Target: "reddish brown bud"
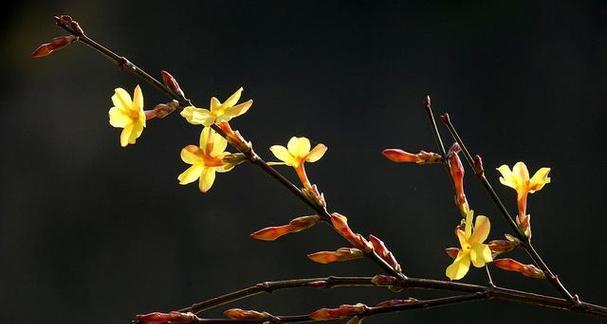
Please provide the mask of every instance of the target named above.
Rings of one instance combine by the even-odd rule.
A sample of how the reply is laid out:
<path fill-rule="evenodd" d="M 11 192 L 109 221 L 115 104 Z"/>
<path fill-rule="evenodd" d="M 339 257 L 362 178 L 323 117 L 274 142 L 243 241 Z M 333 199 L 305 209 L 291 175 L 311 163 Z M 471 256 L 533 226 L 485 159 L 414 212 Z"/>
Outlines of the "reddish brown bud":
<path fill-rule="evenodd" d="M 515 260 L 508 258 L 503 259 L 498 259 L 493 261 L 493 264 L 497 267 L 503 270 L 516 272 L 520 273 L 525 276 L 538 279 L 545 279 L 545 275 L 543 271 L 531 264 L 523 264 Z"/>
<path fill-rule="evenodd" d="M 385 261 L 397 271 L 399 272 L 402 270 L 400 265 L 392 253 L 388 249 L 385 245 L 383 241 L 371 234 L 369 237 L 369 241 L 372 245 L 375 252 Z"/>
<path fill-rule="evenodd" d="M 265 319 L 273 316 L 266 312 L 260 312 L 253 310 L 245 310 L 238 308 L 233 308 L 225 311 L 224 314 L 227 318 L 238 320 L 248 320 Z"/>
<path fill-rule="evenodd" d="M 383 301 L 375 305 L 375 307 L 388 307 L 399 306 L 418 302 L 418 300 L 410 297 L 411 298 L 403 299 L 395 299 Z"/>
<path fill-rule="evenodd" d="M 528 214 L 521 214 L 519 213 L 516 218 L 517 223 L 519 227 L 528 238 L 531 239 L 532 235 L 530 219 L 530 215 Z"/>
<path fill-rule="evenodd" d="M 431 99 L 429 95 L 425 96 L 423 103 L 424 104 L 424 108 L 427 110 L 429 110 L 431 107 Z"/>
<path fill-rule="evenodd" d="M 516 240 L 517 241 L 505 240 L 493 240 L 488 243 L 488 245 L 492 252 L 494 257 L 503 253 L 506 253 L 512 251 L 518 247 L 520 243 L 520 241 Z"/>
<path fill-rule="evenodd" d="M 368 308 L 367 306 L 361 303 L 357 303 L 359 304 L 351 305 L 345 304 L 340 306 L 339 308 L 322 308 L 308 315 L 310 318 L 316 320 L 329 320 L 340 319 L 352 316 L 359 315 L 365 312 Z"/>
<path fill-rule="evenodd" d="M 293 219 L 289 224 L 281 226 L 277 226 L 267 227 L 250 234 L 251 237 L 255 239 L 268 241 L 272 241 L 286 234 L 299 232 L 309 228 L 313 226 L 320 221 L 320 217 L 317 215 L 311 215 L 309 216 L 304 216 Z"/>
<path fill-rule="evenodd" d="M 173 311 L 171 313 L 165 313 L 155 312 L 143 315 L 137 315 L 134 323 L 141 324 L 167 324 L 190 323 L 199 319 L 196 315 L 190 312 L 184 313 Z"/>
<path fill-rule="evenodd" d="M 218 126 L 224 133 L 229 142 L 236 147 L 239 151 L 243 152 L 249 152 L 252 150 L 252 146 L 251 142 L 246 141 L 243 137 L 238 131 L 234 131 L 228 122 L 221 122 Z"/>
<path fill-rule="evenodd" d="M 450 174 L 452 178 L 455 190 L 455 202 L 461 212 L 463 217 L 465 217 L 469 209 L 468 203 L 466 197 L 464 190 L 464 177 L 465 173 L 463 165 L 458 155 L 461 150 L 460 146 L 456 141 L 449 150 L 448 157 L 449 164 Z"/>
<path fill-rule="evenodd" d="M 322 207 L 326 207 L 326 201 L 323 193 L 320 193 L 318 189 L 316 184 L 313 185 L 309 187 L 305 187 L 301 189 L 305 196 L 310 199 L 312 201 L 318 206 Z"/>
<path fill-rule="evenodd" d="M 74 20 L 68 15 L 62 15 L 58 17 L 56 15 L 54 18 L 57 24 L 72 30 L 76 35 L 82 36 L 85 34 L 84 33 L 78 22 Z"/>
<path fill-rule="evenodd" d="M 364 251 L 371 251 L 373 247 L 361 234 L 354 233 L 350 228 L 347 223 L 347 218 L 339 213 L 332 213 L 331 216 L 331 221 L 334 227 L 340 235 L 350 242 L 354 246 Z"/>
<path fill-rule="evenodd" d="M 323 264 L 327 264 L 337 262 L 343 262 L 357 259 L 361 258 L 365 255 L 361 250 L 354 248 L 344 248 L 339 249 L 335 251 L 322 251 L 314 253 L 307 255 L 309 259 L 315 262 Z"/>
<path fill-rule="evenodd" d="M 475 171 L 477 175 L 483 175 L 484 173 L 484 168 L 482 159 L 480 155 L 475 155 L 474 160 L 474 165 Z"/>
<path fill-rule="evenodd" d="M 427 152 L 422 150 L 416 154 L 410 153 L 403 150 L 397 149 L 386 149 L 382 152 L 385 157 L 394 162 L 400 163 L 405 162 L 414 162 L 418 164 L 426 164 L 439 163 L 442 161 L 442 157 L 438 154 L 431 152 Z"/>
<path fill-rule="evenodd" d="M 443 123 L 446 124 L 450 123 L 450 117 L 448 113 L 444 113 L 440 115 L 440 118 Z"/>
<path fill-rule="evenodd" d="M 446 248 L 445 251 L 448 256 L 454 259 L 456 258 L 460 251 L 460 249 L 455 247 L 448 247 L 450 248 Z"/>
<path fill-rule="evenodd" d="M 38 58 L 46 56 L 69 45 L 77 40 L 77 36 L 69 35 L 67 36 L 61 36 L 53 38 L 51 42 L 42 44 L 32 53 L 32 58 Z"/>
<path fill-rule="evenodd" d="M 180 87 L 176 79 L 168 72 L 163 70 L 162 72 L 161 70 L 161 76 L 164 84 L 170 89 L 177 94 L 185 98 L 185 94 L 184 93 Z"/>

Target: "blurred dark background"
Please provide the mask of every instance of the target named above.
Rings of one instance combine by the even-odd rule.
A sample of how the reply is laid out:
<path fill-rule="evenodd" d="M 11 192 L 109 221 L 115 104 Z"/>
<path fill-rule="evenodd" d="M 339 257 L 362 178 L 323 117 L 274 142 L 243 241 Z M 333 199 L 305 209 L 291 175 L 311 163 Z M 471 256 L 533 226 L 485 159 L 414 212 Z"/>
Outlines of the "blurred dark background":
<path fill-rule="evenodd" d="M 184 123 L 178 114 L 151 122 L 136 145 L 119 148 L 119 131 L 109 126 L 107 113 L 115 86 L 132 90 L 139 82 L 80 44 L 38 61 L 28 57 L 37 45 L 63 33 L 50 19 L 56 14 L 72 14 L 90 35 L 157 76 L 161 68 L 172 72 L 196 104 L 205 108 L 211 95 L 223 100 L 240 86 L 246 87 L 243 98 L 256 100 L 250 112 L 233 122 L 265 158 L 271 158 L 267 146 L 286 143 L 292 135 L 307 136 L 330 147 L 324 159 L 308 168 L 311 177 L 325 193 L 331 208 L 348 216 L 355 230 L 379 235 L 396 254 L 408 275 L 444 279 L 444 269 L 451 261 L 442 250 L 457 243 L 452 231 L 459 217 L 452 204 L 452 193 L 442 168 L 391 164 L 380 155 L 382 148 L 436 149 L 420 102 L 430 92 L 437 112 L 449 111 L 472 151 L 483 155 L 489 176 L 514 213 L 515 191 L 498 184 L 495 167 L 524 160 L 533 172 L 544 165 L 552 167 L 552 183 L 530 197 L 529 209 L 534 221 L 534 242 L 565 283 L 586 301 L 607 304 L 605 247 L 605 137 L 607 66 L 607 5 L 602 1 L 518 2 L 273 1 L 105 2 L 49 1 L 39 4 L 26 1 L 5 10 L 2 22 L 2 84 L 0 128 L 0 323 L 127 323 L 137 313 L 173 309 L 265 280 L 334 275 L 372 275 L 380 271 L 367 260 L 323 266 L 307 261 L 306 253 L 343 247 L 343 241 L 323 225 L 273 243 L 250 240 L 249 232 L 310 213 L 306 207 L 253 165 L 244 164 L 228 174 L 219 174 L 212 190 L 203 196 L 195 185 L 179 186 L 175 177 L 187 167 L 178 156 L 183 145 L 196 143 L 200 129 Z M 496 301 L 373 317 L 368 323 L 434 323 L 447 321 L 473 323 L 599 323 L 583 315 Z M 376 289 L 350 289 L 285 291 L 255 297 L 226 307 L 254 308 L 280 314 L 304 313 L 319 307 L 359 302 L 373 303 L 402 295 Z M 492 239 L 509 230 L 479 184 L 469 177 L 467 193 L 474 210 L 493 218 Z M 550 284 L 494 270 L 498 284 L 555 294 Z M 146 84 L 142 84 L 147 108 L 167 99 Z M 484 283 L 483 272 L 474 268 L 464 281 Z M 431 292 L 410 291 L 411 297 L 438 296 Z M 220 309 L 208 315 L 221 316 Z"/>

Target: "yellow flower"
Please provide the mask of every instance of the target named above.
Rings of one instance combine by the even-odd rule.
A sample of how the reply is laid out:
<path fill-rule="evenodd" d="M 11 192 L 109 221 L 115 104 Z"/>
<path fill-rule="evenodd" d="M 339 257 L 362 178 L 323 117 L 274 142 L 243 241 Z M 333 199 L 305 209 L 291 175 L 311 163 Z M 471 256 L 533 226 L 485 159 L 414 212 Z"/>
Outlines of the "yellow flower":
<path fill-rule="evenodd" d="M 133 100 L 128 92 L 121 88 L 115 89 L 115 93 L 111 98 L 114 105 L 109 111 L 109 121 L 112 126 L 118 128 L 123 128 L 120 137 L 120 143 L 122 147 L 126 147 L 129 144 L 135 144 L 137 138 L 139 138 L 146 126 L 146 116 L 143 110 L 144 103 L 141 89 L 138 84 L 134 91 Z"/>
<path fill-rule="evenodd" d="M 270 162 L 271 165 L 286 165 L 294 167 L 302 183 L 306 187 L 312 187 L 307 177 L 304 166 L 305 162 L 309 162 L 312 163 L 320 160 L 327 150 L 327 147 L 323 144 L 317 144 L 312 150 L 309 139 L 305 137 L 292 137 L 289 141 L 286 147 L 279 145 L 274 145 L 270 147 L 271 152 L 282 162 Z"/>
<path fill-rule="evenodd" d="M 191 165 L 190 167 L 178 176 L 179 183 L 183 185 L 191 183 L 199 179 L 199 190 L 206 193 L 212 186 L 215 179 L 215 172 L 221 173 L 230 171 L 235 165 L 230 163 L 224 162 L 223 158 L 230 153 L 225 151 L 227 144 L 227 140 L 218 134 L 209 127 L 205 127 L 201 133 L 199 146 L 193 145 L 189 145 L 182 149 L 180 154 L 183 161 Z"/>
<path fill-rule="evenodd" d="M 542 189 L 546 183 L 550 183 L 550 179 L 548 176 L 551 169 L 546 167 L 540 168 L 530 179 L 527 167 L 523 162 L 518 162 L 513 166 L 512 170 L 506 165 L 500 166 L 497 170 L 501 173 L 500 182 L 503 184 L 516 190 L 517 194 L 517 203 L 520 217 L 525 217 L 526 213 L 527 199 L 528 193 L 533 193 Z"/>
<path fill-rule="evenodd" d="M 226 122 L 247 112 L 253 103 L 253 100 L 249 100 L 243 103 L 236 105 L 236 104 L 240 98 L 243 88 L 241 87 L 223 103 L 213 96 L 210 101 L 210 109 L 197 108 L 193 106 L 185 107 L 180 114 L 191 124 L 200 124 L 206 127 L 224 122 Z"/>
<path fill-rule="evenodd" d="M 465 218 L 464 231 L 460 228 L 456 229 L 456 234 L 459 240 L 461 247 L 455 259 L 451 265 L 446 268 L 446 276 L 453 280 L 458 280 L 464 277 L 467 273 L 471 263 L 478 268 L 485 266 L 485 264 L 492 261 L 492 256 L 491 251 L 488 245 L 483 243 L 488 237 L 490 230 L 490 222 L 487 216 L 478 215 L 473 229 L 472 225 L 473 217 L 473 212 L 471 209 Z"/>

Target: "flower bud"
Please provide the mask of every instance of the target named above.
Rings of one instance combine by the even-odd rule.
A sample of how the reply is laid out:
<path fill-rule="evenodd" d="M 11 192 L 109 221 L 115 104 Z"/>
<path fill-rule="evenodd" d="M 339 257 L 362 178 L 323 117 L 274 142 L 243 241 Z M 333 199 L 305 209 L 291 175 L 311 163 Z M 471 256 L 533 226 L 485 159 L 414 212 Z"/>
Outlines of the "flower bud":
<path fill-rule="evenodd" d="M 339 308 L 322 308 L 308 315 L 312 320 L 331 320 L 340 319 L 352 316 L 359 315 L 365 312 L 368 308 L 367 306 L 361 303 L 357 303 L 359 304 L 351 305 L 345 304 L 340 306 Z"/>
<path fill-rule="evenodd" d="M 260 312 L 253 310 L 245 310 L 238 308 L 233 308 L 225 311 L 224 314 L 227 318 L 238 320 L 249 320 L 264 319 L 272 317 L 272 315 L 266 312 Z"/>
<path fill-rule="evenodd" d="M 546 277 L 543 271 L 532 264 L 523 264 L 515 260 L 508 258 L 503 259 L 498 259 L 493 261 L 493 264 L 497 267 L 503 270 L 516 272 L 520 273 L 525 276 L 538 279 L 545 279 Z"/>
<path fill-rule="evenodd" d="M 456 141 L 450 149 L 448 155 L 450 174 L 452 178 L 455 190 L 455 202 L 459 209 L 463 217 L 465 217 L 469 211 L 469 207 L 464 190 L 464 175 L 465 173 L 463 165 L 458 155 L 461 150 L 460 146 Z"/>
<path fill-rule="evenodd" d="M 32 53 L 32 58 L 38 58 L 46 56 L 69 45 L 78 39 L 77 37 L 72 35 L 66 36 L 61 36 L 53 38 L 51 42 L 42 44 Z"/>
<path fill-rule="evenodd" d="M 323 264 L 327 264 L 337 262 L 343 262 L 357 259 L 361 258 L 365 255 L 361 250 L 354 248 L 344 248 L 339 249 L 335 251 L 322 251 L 314 253 L 307 255 L 309 259 L 315 262 Z"/>
<path fill-rule="evenodd" d="M 184 93 L 180 87 L 176 79 L 168 72 L 163 70 L 162 72 L 161 70 L 161 76 L 164 84 L 170 89 L 177 94 L 185 98 L 185 94 Z"/>
<path fill-rule="evenodd" d="M 375 252 L 385 261 L 397 271 L 401 272 L 402 270 L 400 265 L 392 253 L 388 250 L 383 241 L 371 234 L 369 237 L 369 241 L 372 245 Z"/>
<path fill-rule="evenodd" d="M 418 300 L 410 297 L 411 298 L 403 299 L 395 299 L 383 301 L 375 305 L 375 307 L 388 307 L 399 306 L 418 302 Z"/>
<path fill-rule="evenodd" d="M 423 150 L 416 154 L 410 153 L 403 150 L 397 149 L 386 149 L 382 152 L 385 157 L 394 162 L 400 163 L 401 162 L 414 162 L 418 164 L 422 164 L 439 163 L 442 161 L 442 157 L 438 154 L 431 152 L 427 152 Z"/>
<path fill-rule="evenodd" d="M 326 207 L 326 201 L 323 193 L 320 193 L 317 187 L 315 184 L 309 187 L 305 187 L 301 189 L 304 194 L 304 195 L 318 206 L 322 207 Z"/>
<path fill-rule="evenodd" d="M 233 145 L 240 151 L 244 153 L 250 152 L 252 149 L 252 143 L 245 140 L 241 134 L 237 131 L 233 130 L 228 122 L 222 122 L 217 125 L 224 133 L 229 142 Z"/>
<path fill-rule="evenodd" d="M 516 240 L 517 241 L 505 240 L 493 240 L 487 243 L 492 252 L 494 257 L 503 253 L 511 252 L 512 251 L 518 247 L 520 243 L 520 241 Z"/>
<path fill-rule="evenodd" d="M 176 312 L 178 311 L 173 311 L 169 313 L 165 313 L 155 312 L 143 315 L 136 315 L 136 318 L 133 322 L 137 324 L 167 324 L 190 323 L 199 319 L 196 315 L 190 312 L 186 313 Z"/>
<path fill-rule="evenodd" d="M 331 216 L 331 221 L 334 227 L 340 235 L 350 242 L 353 246 L 362 250 L 365 252 L 370 252 L 374 247 L 360 234 L 355 233 L 352 231 L 347 223 L 347 218 L 339 213 L 332 213 Z"/>
<path fill-rule="evenodd" d="M 313 226 L 320 221 L 320 217 L 317 215 L 311 215 L 309 216 L 304 216 L 293 219 L 289 224 L 281 226 L 277 226 L 267 227 L 250 234 L 251 237 L 255 239 L 268 241 L 272 241 L 286 234 L 299 232 L 309 228 Z"/>

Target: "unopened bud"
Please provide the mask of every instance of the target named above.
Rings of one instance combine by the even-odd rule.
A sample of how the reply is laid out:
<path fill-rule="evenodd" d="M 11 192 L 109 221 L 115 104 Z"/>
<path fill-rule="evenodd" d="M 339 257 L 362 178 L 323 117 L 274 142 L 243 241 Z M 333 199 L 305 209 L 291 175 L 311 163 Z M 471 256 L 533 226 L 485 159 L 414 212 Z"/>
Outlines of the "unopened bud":
<path fill-rule="evenodd" d="M 428 95 L 426 96 L 425 97 L 423 103 L 424 104 L 424 108 L 427 110 L 431 108 L 431 99 L 429 95 Z"/>
<path fill-rule="evenodd" d="M 177 324 L 181 323 L 185 324 L 187 323 L 191 323 L 199 319 L 196 315 L 190 312 L 186 313 L 176 312 L 178 311 L 174 311 L 167 313 L 155 312 L 143 315 L 136 315 L 136 319 L 132 323 L 139 324 Z"/>
<path fill-rule="evenodd" d="M 477 175 L 482 176 L 484 173 L 484 169 L 482 159 L 480 155 L 475 155 L 474 160 L 474 165 L 475 171 Z"/>
<path fill-rule="evenodd" d="M 440 118 L 443 123 L 446 124 L 450 123 L 450 117 L 448 113 L 444 113 L 440 115 Z"/>
<path fill-rule="evenodd" d="M 352 316 L 363 314 L 368 308 L 365 304 L 359 303 L 358 304 L 352 305 L 345 304 L 340 306 L 339 308 L 322 308 L 308 315 L 312 320 L 331 320 L 340 319 Z"/>
<path fill-rule="evenodd" d="M 323 264 L 328 264 L 336 262 L 343 262 L 363 258 L 364 254 L 360 249 L 352 248 L 344 248 L 339 249 L 335 251 L 322 251 L 314 253 L 307 255 L 309 259 L 315 262 Z"/>
<path fill-rule="evenodd" d="M 334 227 L 342 237 L 349 241 L 352 245 L 366 252 L 370 252 L 373 248 L 372 244 L 365 239 L 361 234 L 354 233 L 350 228 L 347 222 L 347 217 L 344 216 L 338 213 L 331 213 L 331 221 Z"/>
<path fill-rule="evenodd" d="M 503 253 L 511 252 L 512 251 L 518 247 L 520 243 L 520 241 L 500 240 L 493 240 L 488 243 L 489 248 L 492 252 L 494 257 Z"/>
<path fill-rule="evenodd" d="M 438 154 L 431 152 L 427 152 L 423 150 L 416 154 L 410 153 L 406 151 L 398 149 L 386 149 L 382 152 L 385 157 L 394 162 L 400 163 L 405 162 L 413 162 L 419 164 L 428 164 L 439 163 L 442 161 L 442 157 Z"/>
<path fill-rule="evenodd" d="M 449 150 L 448 157 L 450 174 L 454 185 L 455 193 L 455 202 L 459 209 L 463 217 L 465 217 L 469 210 L 468 204 L 464 190 L 464 179 L 465 171 L 462 163 L 458 155 L 461 150 L 460 146 L 456 141 Z"/>
<path fill-rule="evenodd" d="M 401 267 L 391 251 L 389 251 L 384 242 L 377 237 L 371 234 L 369 237 L 369 241 L 372 245 L 375 252 L 395 270 L 398 272 L 402 271 Z"/>
<path fill-rule="evenodd" d="M 517 272 L 525 276 L 538 279 L 544 279 L 546 278 L 545 274 L 542 270 L 537 268 L 534 264 L 523 264 L 515 260 L 508 258 L 504 259 L 498 259 L 493 261 L 493 264 L 497 267 L 503 270 Z"/>
<path fill-rule="evenodd" d="M 233 308 L 225 311 L 224 314 L 227 318 L 238 320 L 253 320 L 264 319 L 272 317 L 272 315 L 266 312 L 260 312 L 253 310 L 245 310 L 238 308 Z"/>
<path fill-rule="evenodd" d="M 32 58 L 38 58 L 46 56 L 69 45 L 78 39 L 77 37 L 72 35 L 66 36 L 61 36 L 53 38 L 51 42 L 42 44 L 32 53 Z"/>
<path fill-rule="evenodd" d="M 164 84 L 170 89 L 177 94 L 185 98 L 185 94 L 184 93 L 180 87 L 176 79 L 168 72 L 163 70 L 162 72 L 161 70 L 161 76 Z"/>
<path fill-rule="evenodd" d="M 398 306 L 415 303 L 419 301 L 418 300 L 410 297 L 411 298 L 403 299 L 395 299 L 383 301 L 375 305 L 375 307 L 389 307 Z"/>
<path fill-rule="evenodd" d="M 320 217 L 317 215 L 311 215 L 309 216 L 304 216 L 293 219 L 290 223 L 286 225 L 278 226 L 267 227 L 250 234 L 251 237 L 255 239 L 268 241 L 272 241 L 286 234 L 299 232 L 309 228 L 313 226 L 320 221 Z"/>

